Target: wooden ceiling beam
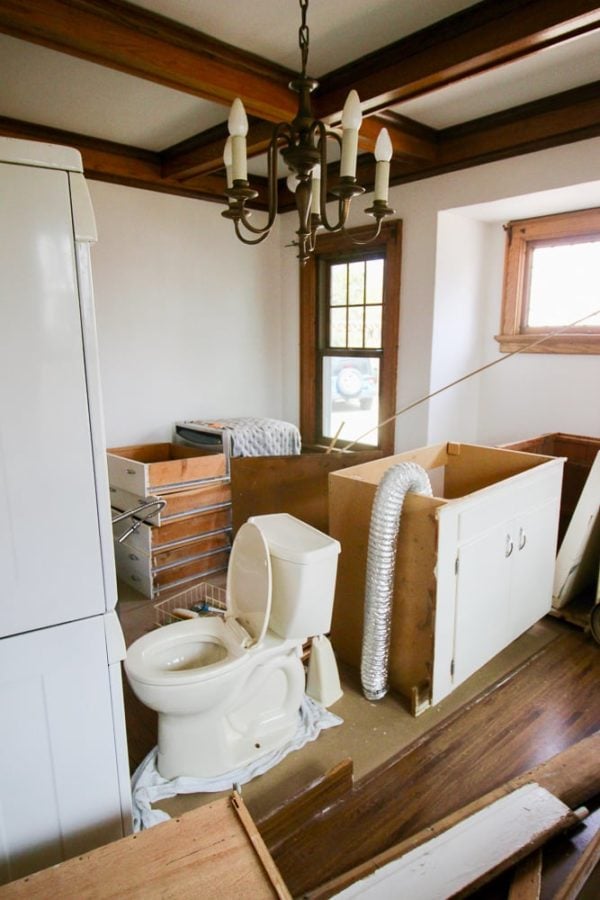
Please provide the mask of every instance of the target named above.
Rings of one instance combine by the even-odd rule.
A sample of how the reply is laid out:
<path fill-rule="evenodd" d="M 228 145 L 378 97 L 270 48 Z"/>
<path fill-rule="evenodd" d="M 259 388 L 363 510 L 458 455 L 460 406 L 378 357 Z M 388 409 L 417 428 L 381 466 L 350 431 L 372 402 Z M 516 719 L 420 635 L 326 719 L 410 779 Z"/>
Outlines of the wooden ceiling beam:
<path fill-rule="evenodd" d="M 166 179 L 162 175 L 160 154 L 153 152 L 62 130 L 44 127 L 0 116 L 0 136 L 53 143 L 73 147 L 81 153 L 86 177 L 92 179 L 216 202 L 224 203 L 225 180 L 223 176 L 211 175 L 197 177 L 183 185 L 174 179 Z M 254 186 L 260 193 L 259 202 L 266 205 L 267 195 L 263 180 L 258 179 Z"/>
<path fill-rule="evenodd" d="M 600 7 L 595 0 L 503 0 L 485 0 L 479 3 L 349 64 L 320 79 L 320 88 L 315 97 L 315 109 L 318 116 L 331 122 L 339 121 L 346 96 L 350 88 L 355 88 L 360 96 L 363 113 L 376 112 L 398 103 L 526 56 L 574 37 L 600 28 Z"/>
<path fill-rule="evenodd" d="M 228 133 L 227 125 L 223 124 L 208 130 L 161 152 L 163 176 L 184 181 L 194 176 L 208 173 L 223 169 L 223 152 Z M 247 154 L 250 159 L 266 151 L 272 136 L 272 123 L 250 118 L 247 139 Z"/>
<path fill-rule="evenodd" d="M 287 120 L 296 113 L 296 99 L 287 86 L 294 73 L 168 19 L 119 0 L 0 0 L 0 32 L 26 40 L 227 106 L 237 95 L 243 99 L 248 114 L 272 121 Z"/>

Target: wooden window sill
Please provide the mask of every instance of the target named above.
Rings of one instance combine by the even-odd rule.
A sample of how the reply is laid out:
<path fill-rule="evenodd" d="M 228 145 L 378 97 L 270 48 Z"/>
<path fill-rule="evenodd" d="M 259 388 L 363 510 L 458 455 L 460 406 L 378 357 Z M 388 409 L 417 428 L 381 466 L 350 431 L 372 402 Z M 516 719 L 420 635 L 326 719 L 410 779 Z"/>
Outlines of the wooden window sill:
<path fill-rule="evenodd" d="M 505 353 L 519 351 L 526 353 L 564 354 L 600 354 L 600 332 L 596 333 L 580 333 L 556 335 L 534 346 L 528 347 L 527 344 L 533 344 L 543 335 L 539 334 L 506 334 L 496 335 L 495 339 L 499 344 L 500 351 Z"/>

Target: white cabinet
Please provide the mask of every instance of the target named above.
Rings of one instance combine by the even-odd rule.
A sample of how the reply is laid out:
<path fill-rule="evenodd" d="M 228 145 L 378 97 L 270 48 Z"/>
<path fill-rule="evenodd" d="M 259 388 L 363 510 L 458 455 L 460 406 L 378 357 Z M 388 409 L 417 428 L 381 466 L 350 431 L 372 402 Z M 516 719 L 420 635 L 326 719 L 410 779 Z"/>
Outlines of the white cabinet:
<path fill-rule="evenodd" d="M 453 685 L 461 683 L 498 652 L 549 612 L 558 506 L 555 498 L 533 509 L 524 510 L 514 517 L 494 525 L 477 537 L 458 546 L 456 561 L 455 625 L 453 661 L 450 666 Z"/>
<path fill-rule="evenodd" d="M 449 442 L 369 462 L 332 473 L 329 484 L 330 534 L 342 543 L 332 622 L 332 644 L 340 659 L 357 668 L 361 665 L 365 579 L 372 505 L 379 482 L 391 466 L 416 462 L 430 473 L 434 497 L 406 494 L 396 545 L 389 659 L 389 685 L 407 697 L 415 714 L 442 699 L 550 610 L 563 460 L 540 455 Z"/>

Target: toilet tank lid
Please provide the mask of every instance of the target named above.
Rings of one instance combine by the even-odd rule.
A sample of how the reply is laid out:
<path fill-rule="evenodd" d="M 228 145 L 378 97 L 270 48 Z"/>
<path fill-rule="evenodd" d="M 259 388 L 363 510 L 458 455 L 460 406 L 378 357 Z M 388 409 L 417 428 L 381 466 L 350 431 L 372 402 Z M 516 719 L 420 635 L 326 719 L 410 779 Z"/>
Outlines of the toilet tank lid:
<path fill-rule="evenodd" d="M 271 556 L 302 565 L 307 565 L 328 556 L 338 556 L 341 548 L 339 542 L 314 527 L 287 513 L 278 513 L 251 517 L 247 521 L 258 527 L 267 542 Z"/>

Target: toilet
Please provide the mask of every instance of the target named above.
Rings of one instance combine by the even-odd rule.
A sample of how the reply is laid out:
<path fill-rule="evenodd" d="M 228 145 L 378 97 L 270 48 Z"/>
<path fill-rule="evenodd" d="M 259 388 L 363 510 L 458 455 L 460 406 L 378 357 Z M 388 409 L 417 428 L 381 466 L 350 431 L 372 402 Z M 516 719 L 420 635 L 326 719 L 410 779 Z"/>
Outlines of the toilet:
<path fill-rule="evenodd" d="M 240 528 L 233 543 L 227 575 L 225 615 L 206 615 L 164 626 L 135 641 L 128 650 L 124 667 L 133 691 L 144 704 L 158 712 L 158 772 L 167 779 L 183 776 L 210 778 L 241 768 L 267 752 L 284 746 L 299 727 L 298 715 L 305 689 L 305 674 L 301 656 L 305 639 L 329 632 L 340 543 L 287 513 L 252 517 Z"/>

